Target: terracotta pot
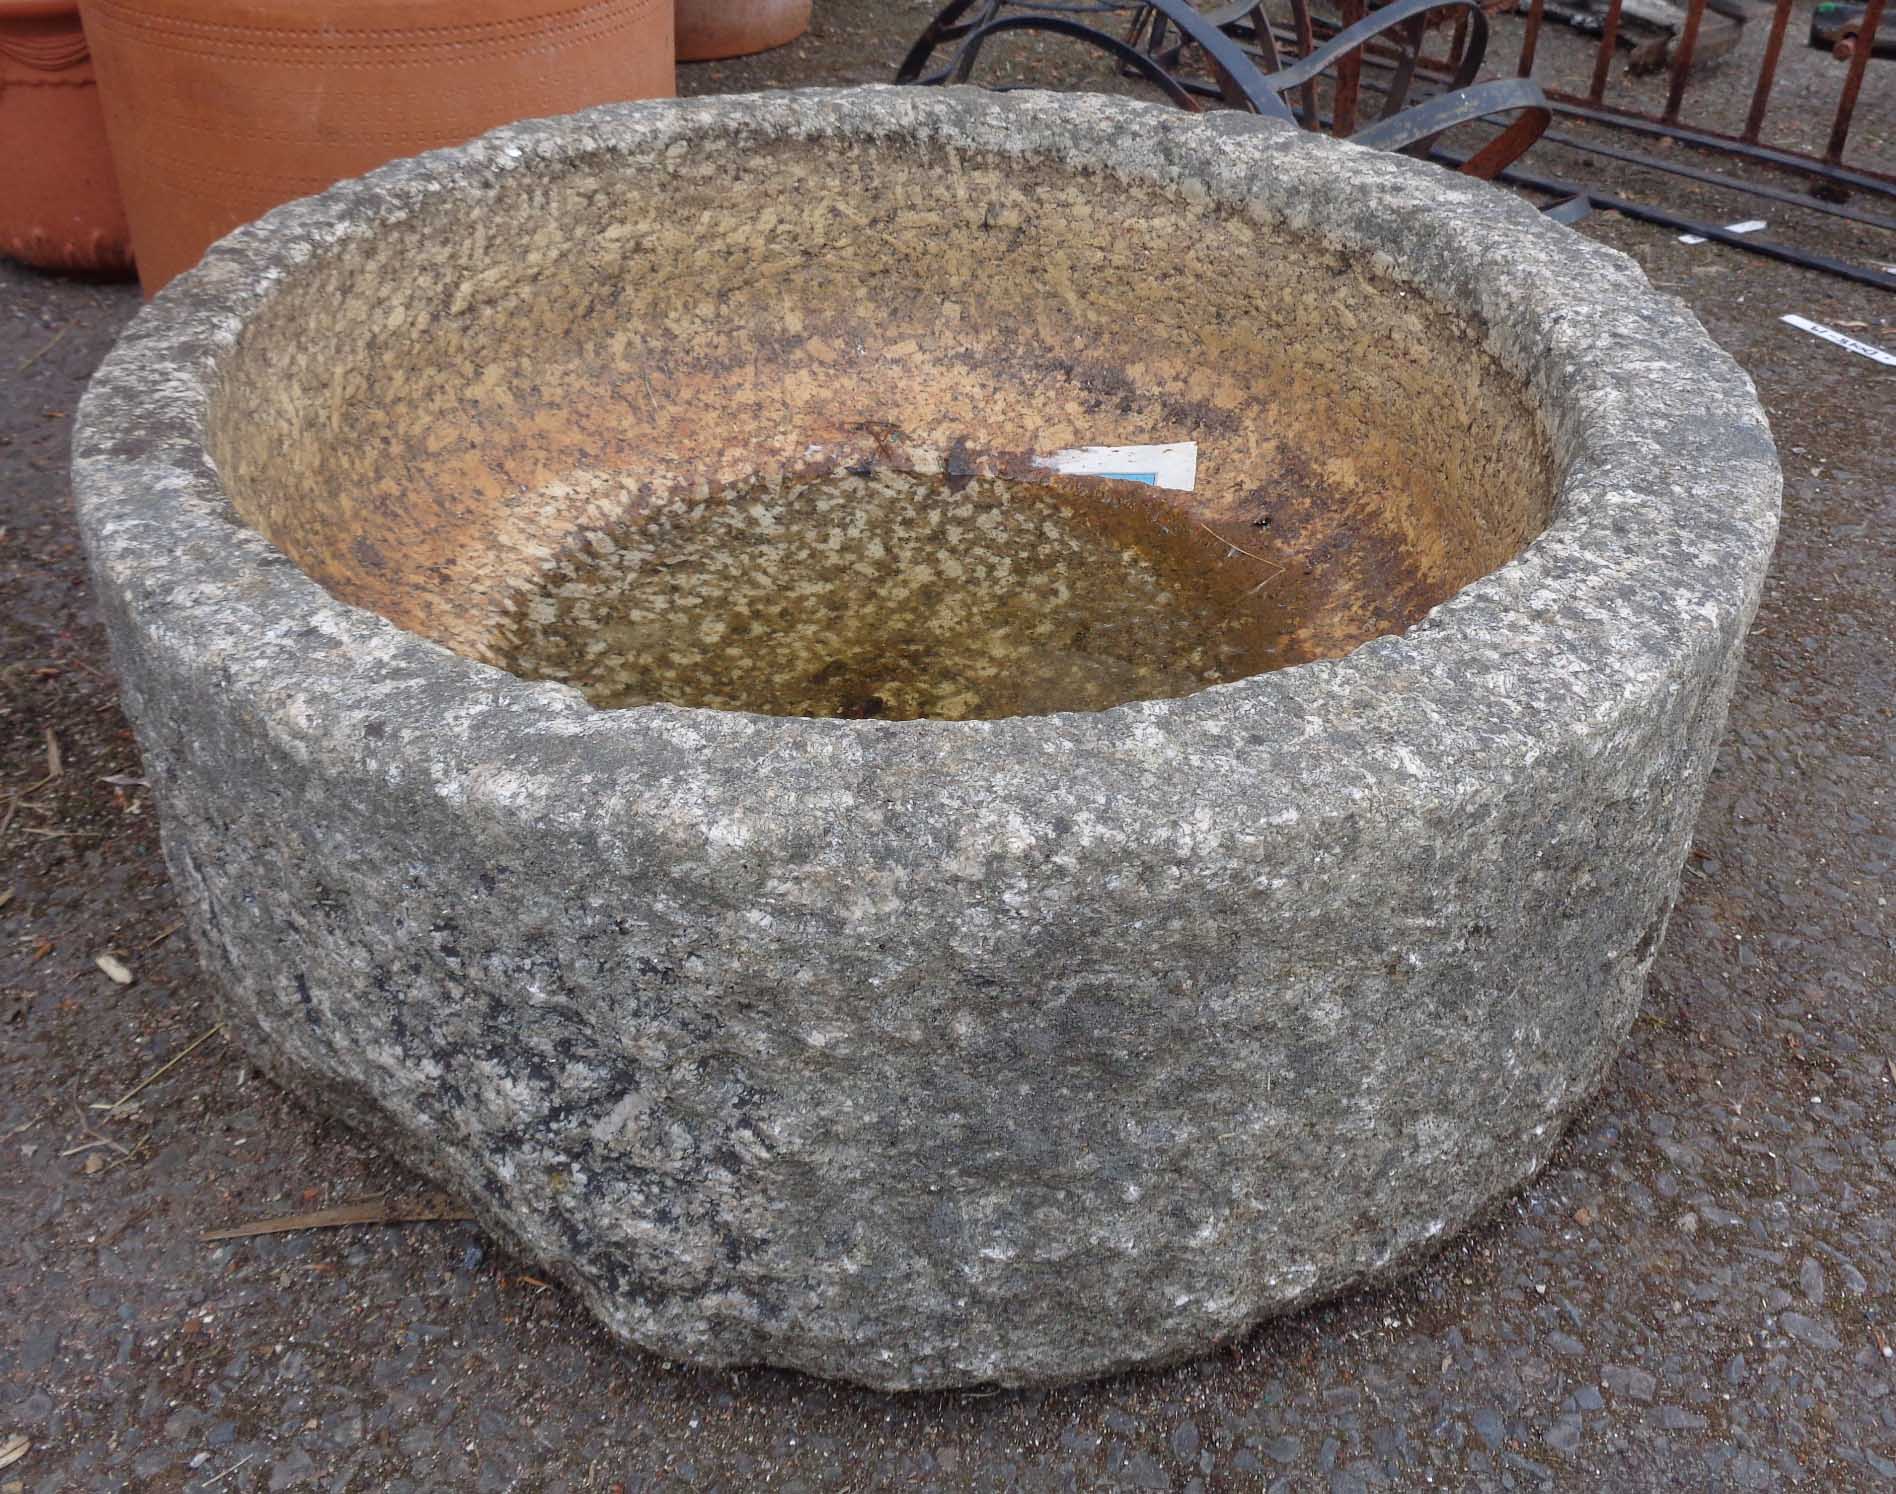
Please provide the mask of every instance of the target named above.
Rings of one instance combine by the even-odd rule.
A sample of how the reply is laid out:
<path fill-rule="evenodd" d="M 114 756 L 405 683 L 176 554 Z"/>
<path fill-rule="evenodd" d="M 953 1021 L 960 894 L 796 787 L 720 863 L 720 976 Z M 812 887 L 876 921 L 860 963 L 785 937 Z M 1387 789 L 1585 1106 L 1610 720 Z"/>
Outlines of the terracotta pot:
<path fill-rule="evenodd" d="M 196 262 L 209 243 L 274 206 L 396 158 L 463 140 L 515 119 L 559 114 L 610 101 L 674 94 L 671 0 L 256 0 L 80 0 L 102 83 L 106 119 L 147 296 Z"/>
<path fill-rule="evenodd" d="M 130 237 L 113 170 L 92 65 L 75 0 L 0 0 L 0 253 L 46 268 L 95 274 L 124 275 L 131 271 Z"/>
<path fill-rule="evenodd" d="M 807 31 L 811 17 L 811 0 L 676 0 L 677 56 L 680 61 L 715 60 L 751 54 L 788 43 Z"/>

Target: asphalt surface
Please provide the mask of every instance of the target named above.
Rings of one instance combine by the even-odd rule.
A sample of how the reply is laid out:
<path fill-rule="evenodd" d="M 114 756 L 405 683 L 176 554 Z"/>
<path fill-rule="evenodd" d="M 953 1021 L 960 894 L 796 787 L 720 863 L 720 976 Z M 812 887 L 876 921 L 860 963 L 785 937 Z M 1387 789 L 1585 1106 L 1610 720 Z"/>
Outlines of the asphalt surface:
<path fill-rule="evenodd" d="M 215 1014 L 179 922 L 70 515 L 65 466 L 71 413 L 87 376 L 138 304 L 132 289 L 63 282 L 0 261 L 0 1211 L 0 1490 L 1039 1490 L 1877 1490 L 1896 1478 L 1896 920 L 1891 920 L 1896 472 L 1896 372 L 1781 323 L 1793 311 L 1896 349 L 1896 296 L 1597 214 L 1579 230 L 1622 248 L 1689 305 L 1756 379 L 1783 449 L 1784 528 L 1676 912 L 1644 1013 L 1605 1086 L 1539 1181 L 1400 1283 L 1278 1322 L 1200 1363 L 1061 1391 L 889 1397 L 773 1372 L 701 1373 L 620 1350 L 570 1302 L 461 1221 L 355 1226 L 205 1243 L 202 1232 L 375 1196 L 421 1205 L 427 1187 L 250 1072 L 214 1032 Z M 886 78 L 925 8 L 870 0 L 821 0 L 813 36 L 767 58 L 688 71 L 687 91 Z M 1776 208 L 1785 233 L 1896 265 L 1896 238 Z M 1863 163 L 1896 170 L 1886 143 L 1896 64 L 1875 63 L 1866 90 Z M 1785 67 L 1835 87 L 1794 18 Z M 1612 183 L 1630 192 L 1654 180 L 1628 167 Z M 122 985 L 96 963 L 104 953 L 132 975 Z"/>

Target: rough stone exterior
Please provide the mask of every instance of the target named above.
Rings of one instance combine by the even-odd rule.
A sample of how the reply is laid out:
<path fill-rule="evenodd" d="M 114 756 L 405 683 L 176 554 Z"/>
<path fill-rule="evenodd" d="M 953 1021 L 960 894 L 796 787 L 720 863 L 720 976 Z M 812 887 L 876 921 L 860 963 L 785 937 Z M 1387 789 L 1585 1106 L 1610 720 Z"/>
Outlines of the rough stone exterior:
<path fill-rule="evenodd" d="M 767 1362 L 889 1387 L 1055 1382 L 1198 1353 L 1263 1318 L 1400 1267 L 1537 1171 L 1627 1033 L 1667 917 L 1775 531 L 1779 475 L 1768 432 L 1745 375 L 1631 265 L 1490 188 L 1320 138 L 1087 97 L 863 90 L 618 108 L 511 128 L 289 206 L 227 241 L 139 318 L 87 393 L 74 448 L 79 512 L 192 932 L 232 1031 L 269 1070 L 463 1196 L 510 1247 L 558 1274 L 627 1341 L 701 1364 Z M 1545 413 L 1557 480 L 1553 522 L 1519 557 L 1455 595 L 1413 628 L 1334 659 L 1107 712 L 950 723 L 780 719 L 661 706 L 600 713 L 563 686 L 523 683 L 336 601 L 234 517 L 206 449 L 207 409 L 244 323 L 301 261 L 468 181 L 729 130 L 1014 152 L 1104 170 L 1237 208 L 1367 258 L 1395 282 L 1464 313 Z"/>

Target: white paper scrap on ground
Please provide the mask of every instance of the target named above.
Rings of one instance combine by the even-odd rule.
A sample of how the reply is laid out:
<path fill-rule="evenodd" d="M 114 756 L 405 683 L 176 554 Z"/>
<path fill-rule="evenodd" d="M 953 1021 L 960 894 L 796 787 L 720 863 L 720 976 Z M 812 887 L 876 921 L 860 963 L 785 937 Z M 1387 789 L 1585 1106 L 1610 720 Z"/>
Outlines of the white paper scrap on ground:
<path fill-rule="evenodd" d="M 1726 225 L 1725 231 L 1738 234 L 1747 234 L 1763 230 L 1768 226 L 1765 220 L 1747 220 Z M 1700 244 L 1708 241 L 1703 236 L 1691 234 L 1681 234 L 1678 242 L 1690 245 Z"/>
<path fill-rule="evenodd" d="M 1795 314 L 1784 314 L 1781 320 L 1804 331 L 1886 366 L 1896 367 L 1896 355 L 1879 347 L 1855 339 L 1835 329 Z"/>
<path fill-rule="evenodd" d="M 1171 490 L 1192 491 L 1196 482 L 1197 450 L 1195 441 L 1137 446 L 1096 446 L 1067 449 L 1036 459 L 1036 464 L 1067 475 L 1104 477 L 1140 482 Z"/>

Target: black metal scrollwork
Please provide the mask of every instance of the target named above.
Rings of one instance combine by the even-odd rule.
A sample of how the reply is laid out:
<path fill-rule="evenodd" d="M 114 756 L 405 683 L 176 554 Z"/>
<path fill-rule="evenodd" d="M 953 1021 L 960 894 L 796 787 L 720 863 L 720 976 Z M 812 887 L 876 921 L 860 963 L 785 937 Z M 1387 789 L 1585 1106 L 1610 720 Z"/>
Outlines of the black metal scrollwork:
<path fill-rule="evenodd" d="M 897 72 L 897 84 L 969 83 L 983 48 L 994 36 L 1023 30 L 1063 36 L 1092 46 L 1112 57 L 1126 75 L 1145 80 L 1178 107 L 1198 111 L 1204 100 L 1315 130 L 1327 123 L 1319 116 L 1317 79 L 1334 71 L 1349 87 L 1337 89 L 1330 127 L 1364 145 L 1425 157 L 1446 130 L 1480 120 L 1501 123 L 1501 130 L 1464 160 L 1460 171 L 1491 179 L 1523 154 L 1545 130 L 1551 117 L 1541 88 L 1527 77 L 1475 82 L 1486 53 L 1489 25 L 1479 0 L 1395 0 L 1341 27 L 1319 46 L 1308 0 L 1290 0 L 1291 34 L 1282 38 L 1260 0 L 1239 0 L 1205 12 L 1187 0 L 950 0 L 923 31 Z M 1451 16 L 1458 25 L 1454 70 L 1439 92 L 1410 103 L 1427 23 Z M 1359 129 L 1355 117 L 1355 82 L 1370 45 L 1396 48 L 1379 114 Z M 1193 56 L 1202 58 L 1208 77 L 1184 70 Z M 1126 21 L 1122 36 L 1104 29 L 1115 16 Z"/>

